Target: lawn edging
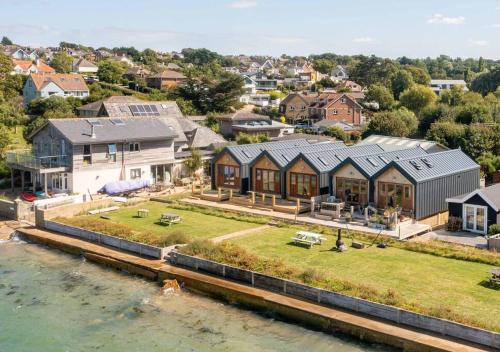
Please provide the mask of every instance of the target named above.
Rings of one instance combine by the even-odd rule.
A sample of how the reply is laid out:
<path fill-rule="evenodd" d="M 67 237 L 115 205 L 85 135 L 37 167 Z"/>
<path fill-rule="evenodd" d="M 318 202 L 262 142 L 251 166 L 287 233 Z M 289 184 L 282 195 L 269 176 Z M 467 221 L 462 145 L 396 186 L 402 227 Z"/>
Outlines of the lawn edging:
<path fill-rule="evenodd" d="M 495 348 L 500 348 L 500 334 L 495 332 L 421 314 L 399 308 L 317 288 L 288 280 L 266 275 L 256 272 L 235 267 L 173 251 L 169 255 L 169 262 L 175 265 L 181 266 L 251 285 L 251 286 L 268 290 L 328 306 L 345 309 L 405 325 L 430 331 L 436 333 Z"/>
<path fill-rule="evenodd" d="M 84 239 L 94 243 L 103 244 L 108 246 L 135 253 L 144 256 L 161 259 L 165 256 L 165 248 L 162 248 L 128 240 L 117 237 L 72 226 L 49 220 L 45 220 L 44 224 L 44 228 L 49 230 Z"/>

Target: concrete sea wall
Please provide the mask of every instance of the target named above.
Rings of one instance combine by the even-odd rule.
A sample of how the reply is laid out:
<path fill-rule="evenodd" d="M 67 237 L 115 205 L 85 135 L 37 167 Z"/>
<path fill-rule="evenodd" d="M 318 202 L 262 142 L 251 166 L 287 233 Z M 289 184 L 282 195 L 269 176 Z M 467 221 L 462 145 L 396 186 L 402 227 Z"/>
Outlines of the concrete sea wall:
<path fill-rule="evenodd" d="M 171 251 L 169 259 L 172 264 L 219 276 L 232 280 L 245 283 L 254 287 L 261 288 L 321 304 L 328 306 L 337 307 L 365 314 L 369 316 L 380 318 L 400 324 L 422 329 L 436 333 L 495 348 L 500 349 L 500 334 L 494 332 L 472 327 L 446 320 L 432 317 L 412 312 L 406 310 L 337 293 L 250 271 L 237 268 L 211 261 Z"/>

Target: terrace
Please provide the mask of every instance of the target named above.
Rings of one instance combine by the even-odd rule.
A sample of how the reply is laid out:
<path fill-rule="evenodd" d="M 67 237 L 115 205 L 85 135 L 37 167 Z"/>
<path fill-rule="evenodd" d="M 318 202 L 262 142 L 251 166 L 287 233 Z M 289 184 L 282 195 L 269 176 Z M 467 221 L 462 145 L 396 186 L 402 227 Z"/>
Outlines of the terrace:
<path fill-rule="evenodd" d="M 34 155 L 31 150 L 17 150 L 15 151 L 10 151 L 6 153 L 6 160 L 9 167 L 16 169 L 27 171 L 34 171 L 42 173 L 46 173 L 67 171 L 68 167 L 70 166 L 70 162 L 68 156 L 64 155 L 38 156 Z"/>

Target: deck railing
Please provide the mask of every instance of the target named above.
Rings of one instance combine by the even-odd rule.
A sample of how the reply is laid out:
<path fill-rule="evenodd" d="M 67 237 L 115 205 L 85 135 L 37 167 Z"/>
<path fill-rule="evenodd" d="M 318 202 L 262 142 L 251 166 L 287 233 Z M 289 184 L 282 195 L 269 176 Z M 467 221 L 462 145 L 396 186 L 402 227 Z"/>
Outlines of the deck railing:
<path fill-rule="evenodd" d="M 6 160 L 8 165 L 12 166 L 16 166 L 34 169 L 47 169 L 56 168 L 69 167 L 69 160 L 68 156 L 64 155 L 40 156 L 34 156 L 31 150 L 18 150 L 16 151 L 10 151 L 6 153 Z"/>

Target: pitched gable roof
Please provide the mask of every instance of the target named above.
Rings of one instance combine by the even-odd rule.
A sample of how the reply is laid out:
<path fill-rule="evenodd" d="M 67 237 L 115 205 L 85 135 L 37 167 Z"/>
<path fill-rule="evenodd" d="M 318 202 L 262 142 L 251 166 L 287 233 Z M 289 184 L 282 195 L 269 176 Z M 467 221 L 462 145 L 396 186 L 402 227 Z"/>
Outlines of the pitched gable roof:
<path fill-rule="evenodd" d="M 40 74 L 32 73 L 30 76 L 33 81 L 35 86 L 38 91 L 42 89 L 46 86 L 51 83 L 55 84 L 65 91 L 88 91 L 88 88 L 82 76 L 77 74 Z"/>
<path fill-rule="evenodd" d="M 172 70 L 168 70 L 168 69 L 160 73 L 151 76 L 148 78 L 152 78 L 171 79 L 184 79 L 187 77 L 182 74 L 182 73 Z"/>
<path fill-rule="evenodd" d="M 288 148 L 295 148 L 303 146 L 309 145 L 309 141 L 298 139 L 300 140 L 284 141 L 270 142 L 254 144 L 239 145 L 235 145 L 229 146 L 225 149 L 241 164 L 249 164 L 265 150 L 281 149 Z M 220 152 L 223 153 L 224 151 Z"/>
<path fill-rule="evenodd" d="M 32 61 L 30 60 L 24 60 L 12 59 L 14 66 L 18 66 L 25 72 L 26 72 L 33 66 L 35 66 L 38 73 L 55 73 L 55 70 L 41 60 Z"/>
<path fill-rule="evenodd" d="M 95 64 L 83 58 L 79 58 L 81 59 L 75 59 L 73 62 L 73 66 L 76 67 L 96 68 L 99 68 Z"/>

